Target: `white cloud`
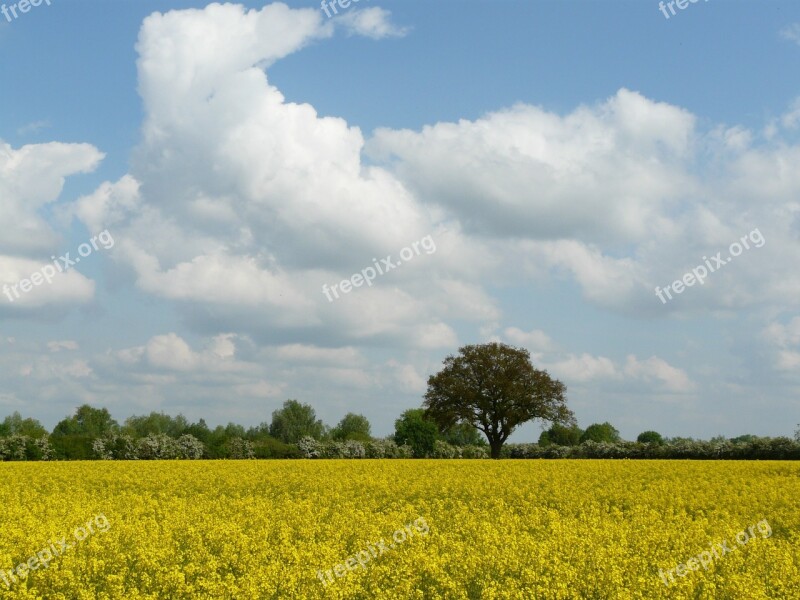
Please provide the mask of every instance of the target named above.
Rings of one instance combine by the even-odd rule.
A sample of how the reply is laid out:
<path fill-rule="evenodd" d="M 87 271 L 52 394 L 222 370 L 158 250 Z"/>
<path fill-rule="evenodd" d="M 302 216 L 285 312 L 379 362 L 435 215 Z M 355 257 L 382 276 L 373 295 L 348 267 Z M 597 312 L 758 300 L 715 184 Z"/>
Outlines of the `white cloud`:
<path fill-rule="evenodd" d="M 546 365 L 546 367 L 559 377 L 569 381 L 585 382 L 596 381 L 638 382 L 650 385 L 657 382 L 661 387 L 655 391 L 680 392 L 687 392 L 694 389 L 694 385 L 683 370 L 672 366 L 661 358 L 653 356 L 645 360 L 638 360 L 635 355 L 629 355 L 624 365 L 618 366 L 609 358 L 601 356 L 595 356 L 585 353 L 579 356 L 571 354 L 565 359 Z"/>
<path fill-rule="evenodd" d="M 297 364 L 310 364 L 350 366 L 364 364 L 364 359 L 359 350 L 353 347 L 333 348 L 324 348 L 303 344 L 289 344 L 277 348 L 275 354 L 279 359 Z"/>
<path fill-rule="evenodd" d="M 660 227 L 660 211 L 689 180 L 680 164 L 691 157 L 695 118 L 683 109 L 646 99 L 637 93 L 623 89 L 596 108 L 581 107 L 564 117 L 522 103 L 506 110 L 494 112 L 474 122 L 442 123 L 427 127 L 420 132 L 379 129 L 367 147 L 373 159 L 396 159 L 396 175 L 421 196 L 433 198 L 454 212 L 468 230 L 497 234 L 511 233 L 544 239 L 578 236 L 585 240 L 604 239 L 643 240 Z"/>
<path fill-rule="evenodd" d="M 663 383 L 666 389 L 673 392 L 686 392 L 692 390 L 694 386 L 685 372 L 670 365 L 663 359 L 653 356 L 645 360 L 638 360 L 635 355 L 628 355 L 623 373 L 627 376 L 648 382 L 655 380 Z"/>
<path fill-rule="evenodd" d="M 0 140 L 0 222 L 8 224 L 0 229 L 0 253 L 31 257 L 53 252 L 60 238 L 42 216 L 41 209 L 57 200 L 63 188 L 67 176 L 94 171 L 104 155 L 91 145 L 55 143 L 26 145 L 16 150 Z"/>
<path fill-rule="evenodd" d="M 552 339 L 544 332 L 536 329 L 526 332 L 516 327 L 509 327 L 504 330 L 504 336 L 511 344 L 525 347 L 529 350 L 535 352 L 540 352 L 552 350 L 554 345 Z"/>
<path fill-rule="evenodd" d="M 5 256 L 0 255 L 0 307 L 0 312 L 22 312 L 39 309 L 47 306 L 86 303 L 94 297 L 95 283 L 72 268 L 59 274 L 53 263 L 44 263 L 29 259 Z M 42 273 L 44 268 L 51 269 L 54 273 L 49 284 Z M 19 285 L 23 279 L 28 280 L 31 286 L 27 293 Z M 33 285 L 30 278 L 38 273 L 39 285 Z"/>
<path fill-rule="evenodd" d="M 409 32 L 410 28 L 397 26 L 391 23 L 391 11 L 376 7 L 355 10 L 350 10 L 333 19 L 335 24 L 344 26 L 350 33 L 365 36 L 374 39 L 381 39 L 389 37 L 403 37 Z"/>
<path fill-rule="evenodd" d="M 79 346 L 76 341 L 68 340 L 62 341 L 52 341 L 47 343 L 47 348 L 52 352 L 58 352 L 62 350 L 78 350 Z"/>
<path fill-rule="evenodd" d="M 567 358 L 551 364 L 546 365 L 547 369 L 552 371 L 558 377 L 563 379 L 584 382 L 597 379 L 609 379 L 618 378 L 619 374 L 613 362 L 609 359 L 601 356 L 597 357 L 585 353 L 580 356 L 570 354 Z"/>

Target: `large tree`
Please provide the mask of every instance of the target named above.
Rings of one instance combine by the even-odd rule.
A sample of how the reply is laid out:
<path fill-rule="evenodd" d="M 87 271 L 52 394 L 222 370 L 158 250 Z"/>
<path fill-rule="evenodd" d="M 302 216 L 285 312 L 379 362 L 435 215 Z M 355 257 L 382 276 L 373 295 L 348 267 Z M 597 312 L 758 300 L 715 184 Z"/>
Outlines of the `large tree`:
<path fill-rule="evenodd" d="M 0 437 L 8 437 L 14 435 L 24 435 L 33 438 L 41 438 L 49 433 L 47 431 L 38 420 L 31 418 L 22 418 L 19 412 L 15 412 L 11 415 L 6 417 L 0 425 Z"/>
<path fill-rule="evenodd" d="M 619 432 L 608 422 L 605 422 L 601 424 L 596 423 L 589 426 L 587 428 L 581 436 L 581 444 L 585 441 L 603 442 L 610 443 L 615 443 L 621 440 Z"/>
<path fill-rule="evenodd" d="M 270 435 L 286 443 L 295 443 L 307 435 L 318 440 L 324 437 L 327 433 L 326 428 L 322 421 L 316 419 L 315 411 L 310 405 L 302 404 L 296 400 L 290 399 L 284 403 L 282 408 L 273 412 L 270 428 Z"/>
<path fill-rule="evenodd" d="M 411 447 L 416 458 L 424 458 L 432 454 L 436 441 L 439 437 L 439 430 L 435 421 L 427 417 L 423 408 L 405 410 L 395 422 L 395 429 L 394 440 L 397 445 L 407 445 Z"/>
<path fill-rule="evenodd" d="M 152 412 L 148 415 L 136 416 L 136 415 L 129 417 L 125 422 L 121 431 L 135 438 L 144 438 L 151 434 L 165 434 L 173 438 L 178 438 L 185 433 L 189 426 L 187 419 L 181 414 L 174 418 L 169 415 L 162 413 Z"/>
<path fill-rule="evenodd" d="M 443 369 L 437 374 L 430 377 L 424 403 L 428 414 L 444 430 L 460 422 L 469 423 L 483 432 L 489 442 L 492 458 L 499 458 L 502 446 L 518 425 L 535 419 L 571 425 L 575 422 L 572 412 L 566 407 L 565 384 L 550 377 L 546 371 L 534 369 L 527 350 L 499 343 L 480 344 L 460 347 L 458 356 L 450 355 L 445 359 Z"/>
<path fill-rule="evenodd" d="M 335 440 L 352 440 L 366 442 L 372 440 L 371 431 L 371 426 L 367 418 L 361 414 L 348 413 L 331 431 L 331 437 Z"/>
<path fill-rule="evenodd" d="M 568 427 L 557 423 L 551 426 L 548 430 L 542 432 L 538 442 L 540 446 L 558 445 L 561 446 L 575 446 L 579 444 L 583 431 L 576 425 Z"/>
<path fill-rule="evenodd" d="M 94 438 L 98 438 L 110 433 L 116 433 L 119 428 L 118 424 L 111 416 L 107 408 L 97 409 L 85 404 L 77 408 L 74 415 L 66 418 L 59 422 L 54 429 L 53 436 L 86 436 Z"/>

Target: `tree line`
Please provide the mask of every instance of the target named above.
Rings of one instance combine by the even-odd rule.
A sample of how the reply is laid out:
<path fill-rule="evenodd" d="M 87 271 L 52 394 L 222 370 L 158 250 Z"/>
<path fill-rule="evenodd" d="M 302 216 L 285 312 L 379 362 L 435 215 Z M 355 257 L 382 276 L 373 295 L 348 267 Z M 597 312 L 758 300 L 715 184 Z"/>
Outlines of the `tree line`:
<path fill-rule="evenodd" d="M 666 439 L 654 431 L 643 431 L 634 442 L 623 441 L 611 423 L 595 423 L 582 430 L 567 405 L 566 385 L 532 366 L 529 353 L 524 349 L 495 342 L 461 347 L 457 355 L 447 356 L 439 373 L 430 376 L 422 407 L 405 411 L 396 421 L 394 435 L 379 440 L 372 436 L 370 423 L 363 415 L 348 413 L 334 428 L 318 420 L 312 407 L 291 398 L 272 414 L 271 422 L 248 428 L 232 423 L 211 429 L 203 419 L 191 424 L 182 414 L 174 417 L 161 413 L 130 417 L 120 426 L 107 410 L 83 405 L 48 432 L 37 420 L 13 414 L 0 423 L 0 460 L 175 459 L 310 458 L 502 458 L 755 458 L 800 459 L 800 428 L 794 438 L 760 438 L 750 435 L 729 439 L 716 437 L 707 442 L 683 438 Z M 537 444 L 505 444 L 510 436 L 521 424 L 537 419 L 550 426 L 540 436 Z"/>
<path fill-rule="evenodd" d="M 384 438 L 373 438 L 368 418 L 349 412 L 335 427 L 329 427 L 316 417 L 315 409 L 291 398 L 273 413 L 271 422 L 248 428 L 232 423 L 211 429 L 203 419 L 193 423 L 180 414 L 175 417 L 159 412 L 130 417 L 120 426 L 106 409 L 83 405 L 48 432 L 37 419 L 22 417 L 17 411 L 0 422 L 0 460 L 84 460 L 107 459 L 131 460 L 182 459 L 318 458 L 488 458 L 490 451 L 487 441 L 476 428 L 462 422 L 442 430 L 423 408 L 406 410 L 395 422 L 394 434 Z M 666 438 L 654 431 L 641 432 L 636 441 L 624 441 L 611 423 L 590 424 L 585 430 L 575 425 L 554 424 L 540 434 L 538 443 L 505 445 L 500 453 L 502 458 L 666 458 L 723 459 L 800 459 L 800 428 L 793 439 L 783 437 L 773 438 L 744 435 L 734 438 L 715 437 L 707 441 L 688 438 Z"/>

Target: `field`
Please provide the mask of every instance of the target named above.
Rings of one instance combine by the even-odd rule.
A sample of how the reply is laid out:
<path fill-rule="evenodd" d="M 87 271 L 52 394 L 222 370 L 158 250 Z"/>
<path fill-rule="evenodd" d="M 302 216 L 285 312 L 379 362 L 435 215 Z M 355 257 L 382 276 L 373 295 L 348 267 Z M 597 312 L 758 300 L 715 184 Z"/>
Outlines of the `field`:
<path fill-rule="evenodd" d="M 694 598 L 723 599 L 800 598 L 800 512 L 800 464 L 772 462 L 631 461 L 511 461 L 352 460 L 344 461 L 1 463 L 0 566 L 10 587 L 0 577 L 0 598 L 93 599 L 154 599 L 225 598 L 233 599 L 340 598 L 430 599 L 507 598 L 529 599 Z M 674 571 L 698 555 L 706 559 L 707 569 Z M 32 571 L 9 571 L 30 558 Z M 737 532 L 751 530 L 736 541 Z M 672 568 L 674 583 L 665 575 Z"/>

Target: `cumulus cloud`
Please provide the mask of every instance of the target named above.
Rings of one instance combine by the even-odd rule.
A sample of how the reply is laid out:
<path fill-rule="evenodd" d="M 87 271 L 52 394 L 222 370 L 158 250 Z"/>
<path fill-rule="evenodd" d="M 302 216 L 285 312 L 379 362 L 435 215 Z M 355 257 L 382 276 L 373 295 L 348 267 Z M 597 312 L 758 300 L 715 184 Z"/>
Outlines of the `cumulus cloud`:
<path fill-rule="evenodd" d="M 586 241 L 610 238 L 640 240 L 653 233 L 662 220 L 660 211 L 672 201 L 689 179 L 681 167 L 681 161 L 691 158 L 696 119 L 686 111 L 668 104 L 654 102 L 624 88 L 599 107 L 581 107 L 564 117 L 524 104 L 489 114 L 474 122 L 442 123 L 426 127 L 421 131 L 378 129 L 367 147 L 373 158 L 394 162 L 396 175 L 421 196 L 433 198 L 454 212 L 469 230 L 482 233 L 526 235 L 546 240 L 577 236 Z"/>
<path fill-rule="evenodd" d="M 671 365 L 665 360 L 655 356 L 642 360 L 630 354 L 623 365 L 617 365 L 609 358 L 602 356 L 593 356 L 585 352 L 579 356 L 572 354 L 563 359 L 546 365 L 548 369 L 567 382 L 574 381 L 581 383 L 611 381 L 634 383 L 642 383 L 653 387 L 654 391 L 660 391 L 680 393 L 688 392 L 694 389 L 694 385 L 685 371 Z"/>
<path fill-rule="evenodd" d="M 455 350 L 466 324 L 547 357 L 543 364 L 568 381 L 641 386 L 681 394 L 694 387 L 686 372 L 656 356 L 618 361 L 590 354 L 554 355 L 557 343 L 541 330 L 504 327 L 507 288 L 531 290 L 540 281 L 560 283 L 599 309 L 655 318 L 766 305 L 780 308 L 797 301 L 800 277 L 794 267 L 800 258 L 799 147 L 781 137 L 798 124 L 796 101 L 774 124 L 769 136 L 738 125 L 712 124 L 707 131 L 687 109 L 623 88 L 606 98 L 559 113 L 524 103 L 491 111 L 477 119 L 434 123 L 415 131 L 380 128 L 371 135 L 335 116 L 321 116 L 310 103 L 289 102 L 269 78 L 268 68 L 277 61 L 334 35 L 337 28 L 375 38 L 403 35 L 381 8 L 355 9 L 328 22 L 317 8 L 296 10 L 278 3 L 253 11 L 233 4 L 212 4 L 204 8 L 153 14 L 144 21 L 137 41 L 139 90 L 146 115 L 129 174 L 102 185 L 65 209 L 92 231 L 113 231 L 116 274 L 143 294 L 168 302 L 203 341 L 194 343 L 189 333 L 147 332 L 139 343 L 80 363 L 59 363 L 62 377 L 74 373 L 70 394 L 83 399 L 108 397 L 97 377 L 125 382 L 119 401 L 159 402 L 178 390 L 186 403 L 232 390 L 250 399 L 273 398 L 296 385 L 325 394 L 333 390 L 418 394 L 431 367 L 426 358 Z M 54 143 L 13 149 L 0 143 L 0 217 L 21 225 L 0 233 L 0 272 L 7 281 L 28 275 L 59 249 L 60 237 L 44 216 L 60 193 L 65 177 L 92 170 L 103 157 L 92 145 Z M 663 307 L 653 292 L 757 226 L 770 242 Z M 322 285 L 335 283 L 432 232 L 438 249 L 331 303 L 321 294 Z M 56 284 L 24 300 L 32 307 L 91 300 L 95 284 L 73 271 Z M 797 365 L 790 334 L 776 361 L 787 370 Z M 387 348 L 402 356 L 388 359 L 379 352 Z"/>

